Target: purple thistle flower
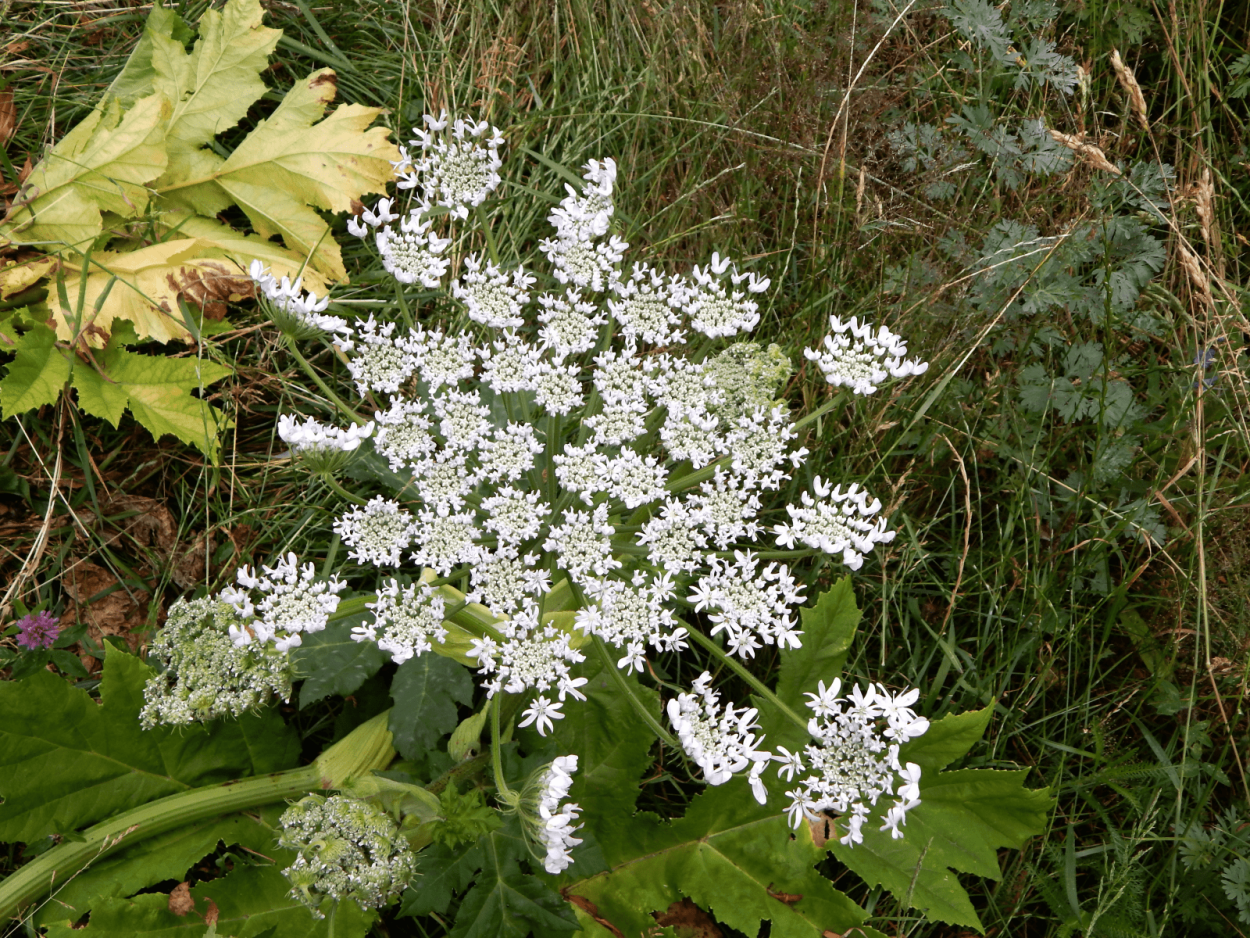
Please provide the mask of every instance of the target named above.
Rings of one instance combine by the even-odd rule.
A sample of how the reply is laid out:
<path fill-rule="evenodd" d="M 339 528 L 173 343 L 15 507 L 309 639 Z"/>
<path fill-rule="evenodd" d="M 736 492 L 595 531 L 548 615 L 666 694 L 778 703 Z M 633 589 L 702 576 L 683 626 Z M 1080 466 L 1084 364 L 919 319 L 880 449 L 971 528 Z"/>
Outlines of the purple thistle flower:
<path fill-rule="evenodd" d="M 31 650 L 51 647 L 59 635 L 60 628 L 58 621 L 46 612 L 42 611 L 36 614 L 28 614 L 17 622 L 18 628 L 17 642 L 21 647 Z"/>

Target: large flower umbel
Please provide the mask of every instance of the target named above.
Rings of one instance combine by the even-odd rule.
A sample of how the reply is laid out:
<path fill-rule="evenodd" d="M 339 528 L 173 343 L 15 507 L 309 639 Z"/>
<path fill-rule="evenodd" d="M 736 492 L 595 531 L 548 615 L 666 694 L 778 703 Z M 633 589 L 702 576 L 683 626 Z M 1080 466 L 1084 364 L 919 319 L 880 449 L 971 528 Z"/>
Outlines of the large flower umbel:
<path fill-rule="evenodd" d="M 929 722 L 909 708 L 919 697 L 918 689 L 892 696 L 882 685 L 870 685 L 863 692 L 857 684 L 845 698 L 839 698 L 842 682 L 835 678 L 830 686 L 820 681 L 817 693 L 807 694 L 813 715 L 807 727 L 814 741 L 795 754 L 779 746 L 780 775 L 790 781 L 800 775 L 798 787 L 786 793 L 792 799 L 788 811 L 795 828 L 805 817 L 814 820 L 827 810 L 845 816 L 847 831 L 840 841 L 849 846 L 863 842 L 862 828 L 881 796 L 896 795 L 881 828 L 901 839 L 908 811 L 920 804 L 920 767 L 913 763 L 899 764 L 899 744 L 927 732 Z"/>

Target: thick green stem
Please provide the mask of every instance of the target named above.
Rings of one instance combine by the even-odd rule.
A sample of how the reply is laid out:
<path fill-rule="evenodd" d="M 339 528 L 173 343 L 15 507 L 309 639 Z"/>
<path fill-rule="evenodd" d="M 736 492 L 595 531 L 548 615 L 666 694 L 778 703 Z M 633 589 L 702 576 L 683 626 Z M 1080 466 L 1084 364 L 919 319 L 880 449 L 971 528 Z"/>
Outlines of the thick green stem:
<path fill-rule="evenodd" d="M 593 640 L 602 661 L 604 670 L 609 674 L 619 689 L 627 698 L 642 721 L 666 744 L 680 751 L 682 747 L 679 741 L 668 732 L 651 713 L 646 706 L 624 679 L 602 638 L 596 635 Z"/>
<path fill-rule="evenodd" d="M 797 431 L 808 425 L 832 410 L 841 402 L 843 395 L 839 389 L 827 402 L 817 409 L 791 425 L 791 429 Z"/>
<path fill-rule="evenodd" d="M 389 710 L 361 725 L 345 738 L 324 752 L 312 765 L 279 773 L 203 787 L 165 797 L 112 817 L 84 831 L 81 840 L 65 840 L 0 882 L 0 922 L 8 921 L 21 909 L 64 883 L 97 860 L 147 838 L 206 819 L 264 806 L 313 791 L 341 787 L 348 779 L 388 765 L 396 755 L 387 726 Z"/>
<path fill-rule="evenodd" d="M 324 473 L 319 476 L 325 484 L 341 497 L 352 503 L 363 506 L 368 504 L 368 500 L 360 497 L 346 490 L 333 476 L 328 473 Z"/>
<path fill-rule="evenodd" d="M 301 353 L 293 340 L 288 339 L 287 346 L 292 355 L 303 370 L 320 390 L 340 411 L 344 415 L 358 425 L 363 425 L 368 422 L 365 418 L 361 417 L 335 394 Z"/>
<path fill-rule="evenodd" d="M 688 628 L 688 635 L 710 652 L 727 667 L 746 682 L 753 690 L 783 713 L 790 720 L 807 732 L 808 722 L 783 702 L 757 678 L 753 675 L 740 663 L 728 654 L 712 639 L 696 629 Z"/>
<path fill-rule="evenodd" d="M 503 769 L 502 762 L 500 717 L 502 694 L 497 692 L 491 701 L 491 751 L 492 765 L 497 794 L 500 800 L 509 806 L 514 807 L 514 793 L 507 785 Z"/>

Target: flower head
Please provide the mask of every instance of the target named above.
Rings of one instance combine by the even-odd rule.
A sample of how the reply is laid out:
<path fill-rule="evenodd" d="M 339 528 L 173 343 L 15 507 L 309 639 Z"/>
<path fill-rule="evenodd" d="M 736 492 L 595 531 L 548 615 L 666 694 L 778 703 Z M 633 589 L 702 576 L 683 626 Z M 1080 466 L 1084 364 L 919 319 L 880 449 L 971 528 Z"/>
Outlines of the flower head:
<path fill-rule="evenodd" d="M 787 751 L 773 759 L 782 763 L 778 771 L 788 779 L 807 773 L 789 794 L 791 823 L 797 827 L 803 817 L 814 818 L 828 810 L 846 816 L 847 832 L 840 841 L 848 847 L 863 841 L 862 829 L 872 809 L 883 795 L 898 793 L 881 830 L 890 830 L 892 838 L 901 838 L 907 812 L 920 803 L 920 765 L 898 763 L 899 743 L 923 734 L 930 724 L 907 706 L 919 697 L 915 690 L 895 696 L 879 685 L 854 686 L 848 695 L 838 698 L 842 683 L 837 679 L 828 687 L 821 681 L 817 693 L 809 693 L 808 707 L 814 714 L 807 727 L 813 739 L 800 754 Z"/>
<path fill-rule="evenodd" d="M 755 734 L 757 710 L 753 708 L 735 709 L 731 703 L 720 706 L 718 693 L 710 688 L 711 674 L 705 671 L 693 684 L 692 693 L 682 693 L 667 703 L 668 717 L 687 755 L 700 766 L 709 785 L 722 785 L 736 774 L 748 769 L 753 794 L 761 804 L 766 803 L 766 795 L 760 775 L 773 758 L 772 753 L 758 748 L 764 737 Z"/>
<path fill-rule="evenodd" d="M 235 608 L 219 600 L 208 597 L 192 600 L 179 600 L 170 607 L 167 618 L 151 644 L 151 656 L 163 663 L 163 670 L 148 680 L 144 689 L 145 704 L 140 713 L 140 724 L 145 730 L 157 725 L 177 725 L 209 721 L 222 716 L 234 717 L 262 706 L 275 696 L 289 699 L 294 675 L 287 653 L 257 642 L 240 645 L 233 642 L 230 629 L 235 628 Z"/>
<path fill-rule="evenodd" d="M 378 908 L 390 902 L 403 891 L 415 870 L 415 856 L 394 820 L 380 809 L 364 801 L 343 795 L 322 796 L 311 794 L 289 807 L 280 818 L 282 830 L 278 840 L 280 846 L 297 852 L 296 862 L 282 871 L 292 885 L 291 896 L 309 908 L 315 918 L 325 918 L 321 908 L 325 902 L 351 898 L 364 908 Z"/>
<path fill-rule="evenodd" d="M 262 645 L 271 643 L 276 650 L 283 652 L 302 644 L 302 635 L 322 631 L 339 603 L 338 593 L 347 586 L 335 575 L 328 580 L 317 579 L 312 562 L 299 567 L 297 555 L 292 552 L 273 566 L 263 566 L 260 575 L 245 565 L 237 570 L 236 578 L 240 588 L 230 587 L 220 593 L 220 599 L 234 608 L 238 622 L 229 626 L 229 633 L 235 645 L 244 646 L 258 640 Z"/>
<path fill-rule="evenodd" d="M 572 776 L 578 766 L 577 754 L 559 757 L 532 773 L 510 809 L 519 815 L 523 832 L 531 854 L 541 861 L 548 874 L 556 875 L 572 864 L 571 849 L 583 842 L 572 835 L 583 825 L 573 825 L 582 810 L 576 803 L 561 803 L 568 795 L 572 785 Z M 537 701 L 532 710 L 540 707 Z"/>
<path fill-rule="evenodd" d="M 45 611 L 26 615 L 17 622 L 18 632 L 16 638 L 17 644 L 22 647 L 31 650 L 51 647 L 57 638 L 60 630 L 58 620 Z"/>
<path fill-rule="evenodd" d="M 872 326 L 866 322 L 861 326 L 854 316 L 846 323 L 832 315 L 831 326 L 833 333 L 824 338 L 824 349 L 804 349 L 806 359 L 816 362 L 831 385 L 850 387 L 855 394 L 865 395 L 872 394 L 890 376 L 898 378 L 925 373 L 929 365 L 917 359 L 905 360 L 907 349 L 904 339 L 883 326 L 875 333 Z"/>

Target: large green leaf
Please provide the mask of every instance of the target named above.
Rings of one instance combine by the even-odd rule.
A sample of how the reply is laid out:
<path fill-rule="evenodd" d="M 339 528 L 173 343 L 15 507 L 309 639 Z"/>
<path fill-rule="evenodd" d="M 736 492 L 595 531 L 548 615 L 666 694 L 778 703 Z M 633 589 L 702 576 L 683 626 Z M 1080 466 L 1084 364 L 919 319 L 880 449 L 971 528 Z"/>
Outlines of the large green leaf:
<path fill-rule="evenodd" d="M 169 121 L 169 137 L 189 149 L 209 143 L 216 135 L 233 127 L 245 116 L 250 106 L 265 93 L 266 87 L 260 76 L 283 31 L 262 26 L 264 12 L 258 0 L 236 0 L 220 10 L 208 9 L 198 24 L 199 36 L 190 55 L 172 33 L 172 22 L 168 32 L 162 29 L 148 30 L 153 42 L 151 54 L 154 88 L 174 104 Z"/>
<path fill-rule="evenodd" d="M 779 674 L 776 692 L 781 701 L 802 714 L 807 714 L 805 692 L 815 692 L 820 681 L 827 683 L 841 675 L 861 614 L 856 604 L 851 578 L 847 575 L 821 595 L 815 605 L 803 607 L 800 612 L 803 633 L 801 649 L 784 649 L 780 654 Z"/>
<path fill-rule="evenodd" d="M 585 824 L 602 850 L 607 862 L 617 862 L 618 841 L 610 832 L 632 817 L 639 792 L 638 780 L 651 765 L 650 752 L 655 742 L 654 734 L 638 717 L 625 693 L 602 667 L 597 655 L 580 666 L 579 674 L 590 679 L 582 688 L 588 700 L 565 706 L 565 718 L 557 722 L 551 738 L 561 753 L 577 753 L 580 761 L 569 799 L 581 806 Z M 624 679 L 659 720 L 660 714 L 658 693 L 639 684 L 636 678 L 628 676 Z M 575 852 L 578 862 L 585 863 L 590 859 Z M 574 871 L 584 876 L 584 865 Z"/>
<path fill-rule="evenodd" d="M 684 818 L 668 823 L 646 814 L 625 821 L 612 833 L 616 841 L 611 869 L 567 885 L 563 894 L 579 897 L 582 910 L 592 905 L 598 918 L 609 923 L 625 935 L 644 935 L 656 926 L 651 912 L 666 910 L 672 903 L 688 897 L 723 923 L 752 936 L 759 933 L 763 921 L 769 921 L 774 938 L 819 938 L 829 932 L 841 935 L 857 927 L 866 938 L 880 938 L 879 933 L 863 926 L 867 913 L 837 889 L 815 869 L 826 853 L 814 844 L 807 824 L 793 832 L 777 809 L 760 808 L 753 800 L 746 784 L 740 779 L 699 795 Z M 585 934 L 599 938 L 612 934 L 603 924 L 582 916 Z"/>
<path fill-rule="evenodd" d="M 157 439 L 166 434 L 172 434 L 215 458 L 219 445 L 219 431 L 226 421 L 221 412 L 190 393 L 232 375 L 230 369 L 211 361 L 193 358 L 174 358 L 140 355 L 119 347 L 110 347 L 101 357 L 102 373 L 81 362 L 74 370 L 73 385 L 78 394 L 78 405 L 86 412 L 105 419 L 116 425 L 126 405 L 137 420 Z"/>
<path fill-rule="evenodd" d="M 956 873 L 969 873 L 997 880 L 1000 874 L 995 850 L 1002 847 L 1018 848 L 1030 837 L 1043 831 L 1053 801 L 1047 789 L 1031 790 L 1022 787 L 1027 771 L 977 770 L 937 771 L 965 753 L 980 737 L 988 723 L 990 708 L 936 720 L 925 735 L 905 745 L 899 759 L 922 765 L 921 804 L 908 813 L 903 838 L 896 841 L 871 820 L 864 828 L 864 843 L 846 848 L 833 836 L 827 845 L 837 858 L 871 885 L 881 885 L 912 907 L 924 910 L 930 918 L 951 924 L 981 928 L 981 924 Z M 889 804 L 883 798 L 872 818 L 879 818 Z"/>
<path fill-rule="evenodd" d="M 463 898 L 450 938 L 523 938 L 531 932 L 541 937 L 577 931 L 577 919 L 561 896 L 537 878 L 521 871 L 519 861 L 529 856 L 521 834 L 518 819 L 514 814 L 504 826 L 484 836 L 478 842 L 482 867 L 475 884 Z"/>
<path fill-rule="evenodd" d="M 71 929 L 69 921 L 50 927 L 48 938 L 199 938 L 207 932 L 205 917 L 215 905 L 217 935 L 248 938 L 266 933 L 269 938 L 363 938 L 368 932 L 377 913 L 364 911 L 351 900 L 341 902 L 321 920 L 314 919 L 308 910 L 290 897 L 290 885 L 280 870 L 294 859 L 291 853 L 277 852 L 278 865 L 240 868 L 219 879 L 201 883 L 190 891 L 196 907 L 181 917 L 168 909 L 169 895 L 146 894 L 130 899 L 105 899 L 97 905 L 85 929 Z"/>
<path fill-rule="evenodd" d="M 238 844 L 264 854 L 273 841 L 273 830 L 252 815 L 236 814 L 225 817 L 203 820 L 148 839 L 133 847 L 94 863 L 58 888 L 49 901 L 31 919 L 36 926 L 58 921 L 76 920 L 108 898 L 129 896 L 148 886 L 167 880 L 182 880 L 194 864 L 217 848 L 219 841 L 228 846 Z"/>
<path fill-rule="evenodd" d="M 302 644 L 290 653 L 297 678 L 304 678 L 299 695 L 299 705 L 301 709 L 332 694 L 347 695 L 356 690 L 385 664 L 387 655 L 372 641 L 355 642 L 351 636 L 352 628 L 373 614 L 365 611 L 329 625 L 322 631 L 305 636 Z"/>
<path fill-rule="evenodd" d="M 394 703 L 389 720 L 389 728 L 394 736 L 393 745 L 404 759 L 417 760 L 423 751 L 432 748 L 441 736 L 454 730 L 458 722 L 457 703 L 471 704 L 473 693 L 473 683 L 465 667 L 447 658 L 428 653 L 411 658 L 400 665 L 392 681 L 390 690 Z"/>
<path fill-rule="evenodd" d="M 456 895 L 465 891 L 472 884 L 478 870 L 482 868 L 485 860 L 479 843 L 453 847 L 437 844 L 429 846 L 418 855 L 416 872 L 408 887 L 401 896 L 400 916 L 422 916 L 432 913 L 445 914 Z"/>
<path fill-rule="evenodd" d="M 45 326 L 39 324 L 16 338 L 16 357 L 8 366 L 8 372 L 0 382 L 0 414 L 6 418 L 46 404 L 55 403 L 70 375 L 70 364 L 66 353 L 55 347 L 56 333 Z"/>
<path fill-rule="evenodd" d="M 0 841 L 29 842 L 52 833 L 67 833 L 156 798 L 208 784 L 291 767 L 298 754 L 298 742 L 273 709 L 231 721 L 218 721 L 206 727 L 140 729 L 138 715 L 143 703 L 143 685 L 153 671 L 136 658 L 109 646 L 106 652 L 100 702 L 45 670 L 17 682 L 0 682 L 0 783 Z"/>
<path fill-rule="evenodd" d="M 124 115 L 117 100 L 112 98 L 68 133 L 36 166 L 25 183 L 36 196 L 28 203 L 14 210 L 0 228 L 0 245 L 8 241 L 23 244 L 41 244 L 51 253 L 66 246 L 82 251 L 102 232 L 102 209 L 127 218 L 143 212 L 149 203 L 149 192 L 145 185 L 161 175 L 167 163 L 164 141 L 171 105 L 162 95 L 156 94 L 140 99 Z"/>
<path fill-rule="evenodd" d="M 313 207 L 331 211 L 350 211 L 352 201 L 369 192 L 384 192 L 393 175 L 389 158 L 396 153 L 385 128 L 366 129 L 380 111 L 358 105 L 342 105 L 322 120 L 323 113 L 337 91 L 334 71 L 322 68 L 294 86 L 269 118 L 256 127 L 223 162 L 207 155 L 163 178 L 156 188 L 165 197 L 200 212 L 223 203 L 238 203 L 262 238 L 280 234 L 288 248 L 311 258 L 311 265 L 332 279 L 346 279 L 339 248 Z"/>

